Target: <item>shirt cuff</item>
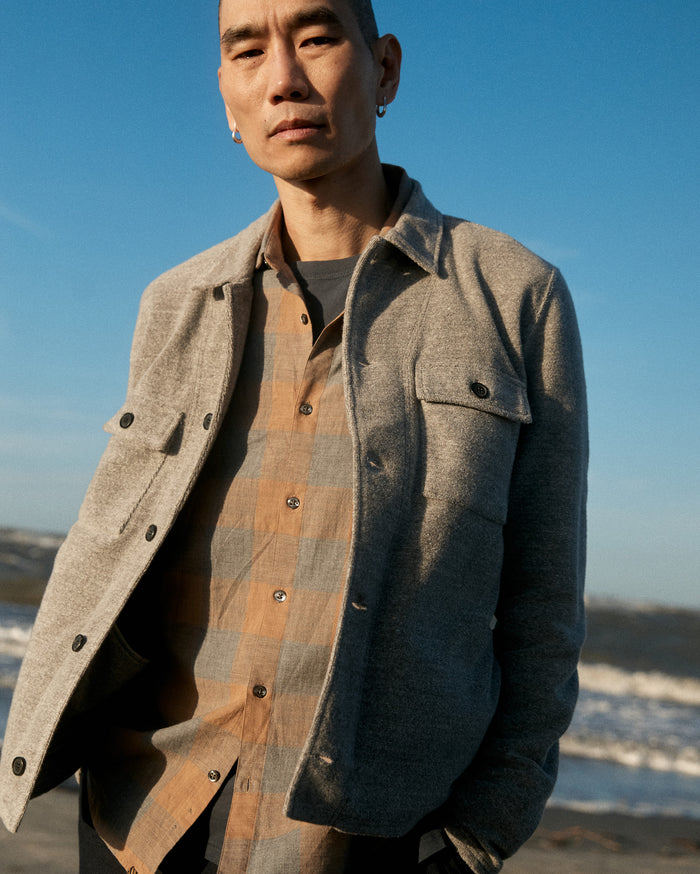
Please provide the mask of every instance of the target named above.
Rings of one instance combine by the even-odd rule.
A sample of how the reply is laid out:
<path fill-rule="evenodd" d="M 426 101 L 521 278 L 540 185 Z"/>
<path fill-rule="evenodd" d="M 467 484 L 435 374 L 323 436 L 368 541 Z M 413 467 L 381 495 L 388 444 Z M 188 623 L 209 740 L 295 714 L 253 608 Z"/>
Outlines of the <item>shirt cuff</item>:
<path fill-rule="evenodd" d="M 484 846 L 472 833 L 460 826 L 451 826 L 444 829 L 444 833 L 462 860 L 477 874 L 495 874 L 503 868 L 503 860 Z"/>

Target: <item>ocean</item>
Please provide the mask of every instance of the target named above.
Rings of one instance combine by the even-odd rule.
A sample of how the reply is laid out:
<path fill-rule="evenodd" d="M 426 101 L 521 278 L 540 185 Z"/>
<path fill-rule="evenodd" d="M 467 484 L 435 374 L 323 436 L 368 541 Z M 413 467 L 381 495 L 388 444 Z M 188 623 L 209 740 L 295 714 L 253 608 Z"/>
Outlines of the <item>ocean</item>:
<path fill-rule="evenodd" d="M 700 611 L 600 601 L 589 604 L 589 635 L 580 672 L 581 692 L 572 725 L 562 740 L 560 774 L 550 805 L 590 812 L 617 812 L 643 816 L 660 815 L 681 816 L 700 820 Z M 11 696 L 36 613 L 36 607 L 0 602 L 0 737 L 4 735 Z"/>

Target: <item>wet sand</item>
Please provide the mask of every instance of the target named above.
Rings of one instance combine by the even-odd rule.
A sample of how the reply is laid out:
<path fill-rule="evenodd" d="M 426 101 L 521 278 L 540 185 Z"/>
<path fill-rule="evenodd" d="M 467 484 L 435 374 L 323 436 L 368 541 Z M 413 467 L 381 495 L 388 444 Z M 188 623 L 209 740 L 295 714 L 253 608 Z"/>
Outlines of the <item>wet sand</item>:
<path fill-rule="evenodd" d="M 506 862 L 503 871 L 507 874 L 663 874 L 700 874 L 700 821 L 671 818 L 641 818 L 610 814 L 585 814 L 553 808 L 547 810 L 540 828 L 516 856 Z M 0 829 L 0 871 L 4 874 L 77 874 L 77 790 L 59 788 L 32 802 L 17 836 Z"/>

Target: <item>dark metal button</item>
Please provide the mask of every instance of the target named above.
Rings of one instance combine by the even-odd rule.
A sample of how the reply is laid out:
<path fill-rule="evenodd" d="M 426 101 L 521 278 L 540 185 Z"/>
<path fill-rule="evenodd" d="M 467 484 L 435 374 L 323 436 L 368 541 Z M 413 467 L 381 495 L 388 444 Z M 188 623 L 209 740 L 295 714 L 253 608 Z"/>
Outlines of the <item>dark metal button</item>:
<path fill-rule="evenodd" d="M 135 418 L 134 414 L 130 412 L 127 412 L 122 415 L 120 419 L 119 424 L 121 428 L 126 429 L 130 427 L 133 423 Z"/>
<path fill-rule="evenodd" d="M 210 770 L 208 773 L 208 777 L 209 781 L 215 783 L 219 781 L 221 776 L 220 772 L 216 770 Z"/>
<path fill-rule="evenodd" d="M 301 503 L 298 497 L 292 496 L 287 499 L 286 503 L 289 508 L 295 510 L 299 508 Z"/>
<path fill-rule="evenodd" d="M 490 393 L 488 388 L 480 382 L 473 382 L 470 387 L 473 394 L 480 399 L 484 399 L 488 398 Z"/>
<path fill-rule="evenodd" d="M 307 416 L 313 413 L 313 406 L 307 403 L 302 403 L 299 409 L 301 414 Z"/>
<path fill-rule="evenodd" d="M 263 685 L 255 685 L 253 689 L 253 693 L 257 698 L 261 699 L 267 696 L 267 688 Z"/>
<path fill-rule="evenodd" d="M 287 599 L 287 593 L 283 590 L 279 590 L 274 593 L 274 599 L 279 603 L 284 603 Z"/>
<path fill-rule="evenodd" d="M 83 648 L 87 641 L 87 637 L 85 635 L 79 634 L 74 639 L 72 643 L 72 651 L 76 653 L 80 651 Z"/>
<path fill-rule="evenodd" d="M 210 427 L 212 422 L 213 417 L 213 413 L 208 413 L 205 417 L 203 421 L 203 428 L 208 431 Z"/>
<path fill-rule="evenodd" d="M 12 762 L 12 773 L 16 776 L 22 776 L 26 769 L 26 760 L 22 757 L 15 757 Z"/>
<path fill-rule="evenodd" d="M 147 530 L 145 535 L 145 539 L 150 542 L 155 538 L 157 531 L 157 525 L 150 525 Z"/>
<path fill-rule="evenodd" d="M 300 320 L 303 325 L 307 325 L 309 321 L 309 319 L 308 314 L 304 313 L 300 315 Z"/>

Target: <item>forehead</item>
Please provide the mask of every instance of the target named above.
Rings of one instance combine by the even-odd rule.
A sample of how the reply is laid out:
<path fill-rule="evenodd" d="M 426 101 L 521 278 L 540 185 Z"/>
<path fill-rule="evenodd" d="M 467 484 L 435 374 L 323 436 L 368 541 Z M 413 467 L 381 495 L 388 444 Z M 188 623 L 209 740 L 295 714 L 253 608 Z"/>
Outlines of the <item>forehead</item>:
<path fill-rule="evenodd" d="M 323 22 L 339 24 L 349 31 L 360 29 L 349 0 L 221 0 L 219 15 L 220 30 L 223 34 L 227 28 L 253 24 L 259 29 L 272 24 L 290 27 L 306 23 Z"/>

